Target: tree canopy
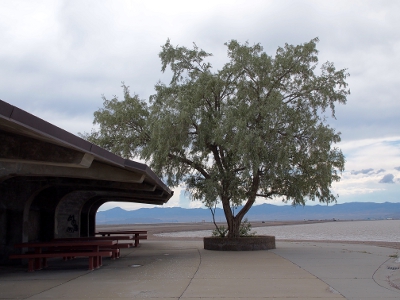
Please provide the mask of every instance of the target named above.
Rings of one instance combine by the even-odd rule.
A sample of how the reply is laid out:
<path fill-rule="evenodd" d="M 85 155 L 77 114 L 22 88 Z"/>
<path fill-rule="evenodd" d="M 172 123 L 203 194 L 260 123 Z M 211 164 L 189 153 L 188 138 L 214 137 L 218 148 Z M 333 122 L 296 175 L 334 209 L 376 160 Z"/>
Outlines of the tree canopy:
<path fill-rule="evenodd" d="M 339 148 L 334 145 L 340 141 L 340 135 L 326 121 L 327 112 L 335 117 L 335 104 L 345 104 L 348 93 L 346 79 L 348 75 L 346 69 L 336 70 L 333 63 L 327 61 L 318 68 L 317 38 L 297 46 L 287 44 L 278 48 L 274 57 L 267 55 L 260 44 L 251 45 L 233 40 L 227 43 L 228 62 L 219 70 L 214 71 L 207 59 L 211 54 L 199 48 L 194 44 L 192 49 L 181 46 L 173 46 L 168 39 L 160 53 L 163 73 L 168 67 L 173 71 L 170 84 L 156 83 L 155 92 L 147 102 L 131 94 L 128 87 L 123 84 L 124 98 L 121 102 L 115 97 L 109 101 L 103 97 L 104 107 L 94 113 L 94 123 L 100 127 L 85 136 L 89 140 L 115 153 L 128 158 L 138 156 L 148 162 L 151 168 L 172 187 L 183 183 L 193 199 L 202 201 L 206 206 L 212 208 L 218 203 L 222 204 L 228 227 L 228 236 L 237 238 L 241 221 L 258 197 L 268 198 L 279 197 L 293 205 L 304 204 L 307 199 L 328 203 L 337 201 L 331 190 L 332 182 L 340 180 L 340 173 L 344 168 L 345 159 Z M 242 206 L 238 212 L 232 208 Z"/>

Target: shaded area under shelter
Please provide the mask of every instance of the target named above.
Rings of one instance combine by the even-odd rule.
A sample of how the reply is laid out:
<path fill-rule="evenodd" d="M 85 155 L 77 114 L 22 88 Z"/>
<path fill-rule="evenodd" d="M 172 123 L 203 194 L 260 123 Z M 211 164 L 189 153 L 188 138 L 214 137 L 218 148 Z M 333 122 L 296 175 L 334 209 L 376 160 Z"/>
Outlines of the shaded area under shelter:
<path fill-rule="evenodd" d="M 101 205 L 109 201 L 143 203 L 163 206 L 174 194 L 154 173 L 147 165 L 119 157 L 93 144 L 1 100 L 0 101 L 0 244 L 0 264 L 11 263 L 8 259 L 9 254 L 18 252 L 13 245 L 17 243 L 35 241 L 45 241 L 57 238 L 93 236 L 95 234 L 96 212 Z"/>

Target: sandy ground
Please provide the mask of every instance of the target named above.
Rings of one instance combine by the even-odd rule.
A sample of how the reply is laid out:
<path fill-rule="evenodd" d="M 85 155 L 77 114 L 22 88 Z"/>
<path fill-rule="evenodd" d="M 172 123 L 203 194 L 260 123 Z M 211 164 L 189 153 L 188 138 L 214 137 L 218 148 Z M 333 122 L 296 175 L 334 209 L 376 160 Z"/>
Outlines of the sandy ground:
<path fill-rule="evenodd" d="M 188 231 L 213 230 L 215 227 L 213 223 L 197 223 L 173 223 L 151 224 L 135 224 L 113 225 L 97 225 L 97 231 L 118 230 L 147 230 L 149 240 L 163 240 L 167 239 L 172 240 L 201 240 L 201 237 L 167 237 L 157 236 L 154 234 Z M 399 249 L 400 251 L 400 243 L 396 242 L 357 241 L 350 241 L 346 240 L 340 241 L 336 241 L 324 240 L 323 242 L 339 243 L 362 244 Z M 308 224 L 326 222 L 328 221 L 275 221 L 271 222 L 252 222 L 252 227 L 276 226 L 289 225 Z M 307 242 L 321 242 L 321 240 L 307 240 Z M 284 241 L 302 241 L 300 240 L 281 240 Z M 218 225 L 226 225 L 222 223 Z"/>

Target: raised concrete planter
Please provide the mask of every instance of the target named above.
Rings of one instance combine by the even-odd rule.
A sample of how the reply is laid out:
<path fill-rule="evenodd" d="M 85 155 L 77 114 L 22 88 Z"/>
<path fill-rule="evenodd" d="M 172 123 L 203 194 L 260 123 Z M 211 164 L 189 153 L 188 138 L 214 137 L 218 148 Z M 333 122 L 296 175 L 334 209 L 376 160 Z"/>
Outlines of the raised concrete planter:
<path fill-rule="evenodd" d="M 262 250 L 275 249 L 275 236 L 250 236 L 248 237 L 233 238 L 221 237 L 204 237 L 204 249 L 208 250 L 231 251 L 249 251 Z"/>

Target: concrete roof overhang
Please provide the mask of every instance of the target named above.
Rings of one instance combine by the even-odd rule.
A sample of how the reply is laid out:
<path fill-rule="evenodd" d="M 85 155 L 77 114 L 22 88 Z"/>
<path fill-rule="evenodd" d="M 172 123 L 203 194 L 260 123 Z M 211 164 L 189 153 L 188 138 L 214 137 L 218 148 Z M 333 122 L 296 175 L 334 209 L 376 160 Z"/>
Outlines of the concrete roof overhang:
<path fill-rule="evenodd" d="M 0 100 L 0 183 L 19 178 L 30 181 L 43 181 L 43 186 L 63 188 L 69 191 L 89 191 L 96 195 L 89 199 L 96 199 L 98 204 L 113 201 L 118 201 L 142 203 L 161 205 L 165 203 L 172 197 L 173 193 L 154 173 L 147 165 L 120 157 L 39 118 L 27 112 Z"/>

